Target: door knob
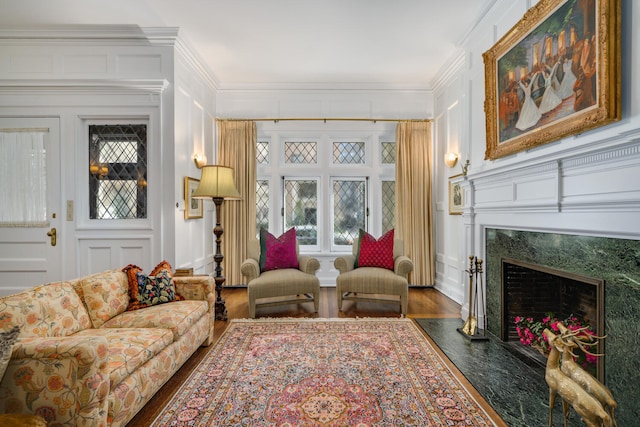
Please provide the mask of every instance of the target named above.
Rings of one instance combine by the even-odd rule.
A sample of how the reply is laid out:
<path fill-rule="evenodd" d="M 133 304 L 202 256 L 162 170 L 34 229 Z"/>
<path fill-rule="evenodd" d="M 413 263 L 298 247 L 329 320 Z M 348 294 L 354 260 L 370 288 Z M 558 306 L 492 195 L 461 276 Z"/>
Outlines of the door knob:
<path fill-rule="evenodd" d="M 55 227 L 53 227 L 48 233 L 47 231 L 47 236 L 49 236 L 51 241 L 51 246 L 56 246 L 57 240 L 57 232 Z"/>

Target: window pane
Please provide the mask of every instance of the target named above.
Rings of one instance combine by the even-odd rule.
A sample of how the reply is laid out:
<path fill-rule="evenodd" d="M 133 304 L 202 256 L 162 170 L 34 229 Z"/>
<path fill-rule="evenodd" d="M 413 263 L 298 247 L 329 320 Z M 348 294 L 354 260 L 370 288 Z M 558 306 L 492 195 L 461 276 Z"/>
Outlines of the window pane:
<path fill-rule="evenodd" d="M 365 146 L 364 142 L 333 142 L 333 162 L 336 164 L 364 164 L 365 156 Z"/>
<path fill-rule="evenodd" d="M 261 228 L 269 229 L 269 182 L 266 180 L 258 180 L 256 184 L 256 238 L 259 238 L 259 233 Z"/>
<path fill-rule="evenodd" d="M 337 180 L 333 182 L 334 217 L 333 220 L 333 241 L 334 245 L 348 245 L 352 243 L 354 238 L 358 238 L 359 228 L 365 228 L 366 197 L 365 199 L 366 184 L 364 180 Z"/>
<path fill-rule="evenodd" d="M 110 180 L 106 181 L 99 181 L 98 198 L 98 218 L 102 219 L 137 218 L 137 205 L 135 196 L 138 184 L 134 181 Z"/>
<path fill-rule="evenodd" d="M 269 141 L 258 141 L 256 144 L 256 162 L 259 164 L 269 164 Z"/>
<path fill-rule="evenodd" d="M 395 164 L 396 159 L 396 155 L 395 142 L 381 142 L 381 162 L 384 164 Z"/>
<path fill-rule="evenodd" d="M 90 170 L 89 181 L 90 203 L 90 219 L 120 219 L 147 218 L 147 130 L 146 125 L 90 125 L 89 130 L 89 156 Z"/>
<path fill-rule="evenodd" d="M 284 190 L 285 202 L 285 230 L 295 226 L 298 241 L 300 245 L 317 245 L 317 215 L 318 193 L 318 184 L 316 180 L 285 180 Z"/>
<path fill-rule="evenodd" d="M 395 227 L 395 181 L 382 181 L 382 228 L 383 234 Z"/>
<path fill-rule="evenodd" d="M 289 164 L 317 164 L 317 146 L 316 142 L 285 142 L 285 162 Z"/>
<path fill-rule="evenodd" d="M 0 132 L 0 222 L 4 225 L 38 226 L 47 225 L 47 174 L 45 136 L 48 131 L 17 131 Z"/>

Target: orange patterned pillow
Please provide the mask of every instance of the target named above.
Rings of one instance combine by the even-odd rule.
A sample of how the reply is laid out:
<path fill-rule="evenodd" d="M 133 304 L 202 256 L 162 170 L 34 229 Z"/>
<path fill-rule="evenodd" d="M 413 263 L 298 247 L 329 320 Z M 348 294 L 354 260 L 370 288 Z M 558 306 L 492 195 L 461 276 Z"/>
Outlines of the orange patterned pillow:
<path fill-rule="evenodd" d="M 164 259 L 152 271 L 150 275 L 143 274 L 142 269 L 136 265 L 130 264 L 122 269 L 127 275 L 129 287 L 129 304 L 127 311 L 135 310 L 158 304 L 185 299 L 176 293 L 173 278 L 171 265 Z"/>

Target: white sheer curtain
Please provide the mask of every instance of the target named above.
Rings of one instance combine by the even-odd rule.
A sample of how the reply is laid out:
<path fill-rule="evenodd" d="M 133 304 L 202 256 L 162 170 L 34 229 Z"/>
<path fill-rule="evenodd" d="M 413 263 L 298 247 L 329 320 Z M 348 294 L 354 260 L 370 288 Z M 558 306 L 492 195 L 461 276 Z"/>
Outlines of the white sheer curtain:
<path fill-rule="evenodd" d="M 47 224 L 47 187 L 46 154 L 45 137 L 49 131 L 42 129 L 18 130 L 0 130 L 0 226 L 41 226 Z"/>

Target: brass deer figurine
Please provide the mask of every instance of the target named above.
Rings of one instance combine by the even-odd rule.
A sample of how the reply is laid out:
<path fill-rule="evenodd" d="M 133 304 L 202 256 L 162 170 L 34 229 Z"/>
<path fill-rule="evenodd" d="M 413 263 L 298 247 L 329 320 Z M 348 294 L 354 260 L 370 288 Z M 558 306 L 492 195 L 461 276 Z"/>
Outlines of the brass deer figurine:
<path fill-rule="evenodd" d="M 544 334 L 551 347 L 545 371 L 545 379 L 550 388 L 549 401 L 549 427 L 553 427 L 553 409 L 557 395 L 560 395 L 563 401 L 564 426 L 567 427 L 567 422 L 570 404 L 588 427 L 613 427 L 611 419 L 598 400 L 590 394 L 571 378 L 561 371 L 560 362 L 560 354 L 564 349 L 564 345 L 560 336 L 553 333 L 548 329 L 544 329 Z"/>
<path fill-rule="evenodd" d="M 579 364 L 575 362 L 573 350 L 579 347 L 584 353 L 599 356 L 589 351 L 589 347 L 596 344 L 597 340 L 604 338 L 590 335 L 585 335 L 583 332 L 589 328 L 582 328 L 572 331 L 559 321 L 558 325 L 561 341 L 564 348 L 562 352 L 561 365 L 561 371 L 577 383 L 598 400 L 611 419 L 613 426 L 617 426 L 614 415 L 617 404 L 610 390 L 603 384 L 582 368 Z"/>

